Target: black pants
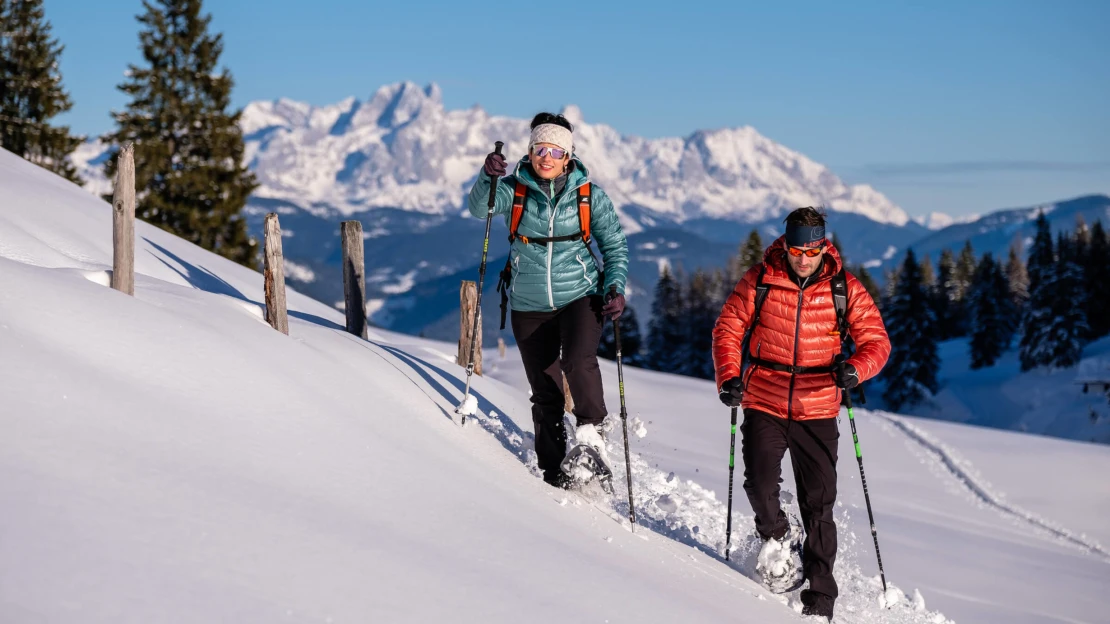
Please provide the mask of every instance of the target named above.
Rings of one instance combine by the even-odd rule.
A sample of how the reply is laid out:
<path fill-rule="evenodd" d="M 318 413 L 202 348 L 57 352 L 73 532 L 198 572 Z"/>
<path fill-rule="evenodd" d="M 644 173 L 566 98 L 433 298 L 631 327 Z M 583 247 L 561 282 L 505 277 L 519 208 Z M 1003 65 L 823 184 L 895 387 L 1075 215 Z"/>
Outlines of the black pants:
<path fill-rule="evenodd" d="M 756 527 L 762 537 L 781 537 L 788 529 L 788 523 L 780 504 L 781 464 L 784 454 L 789 448 L 805 535 L 803 548 L 804 574 L 809 581 L 809 590 L 835 600 L 839 591 L 832 574 L 837 547 L 836 528 L 832 517 L 836 496 L 836 468 L 839 433 L 835 418 L 798 421 L 787 420 L 746 408 L 742 425 L 742 455 L 744 463 L 744 488 L 754 511 Z"/>
<path fill-rule="evenodd" d="M 578 299 L 558 310 L 549 312 L 511 312 L 511 323 L 532 392 L 531 399 L 538 464 L 549 482 L 559 474 L 559 467 L 565 456 L 567 435 L 563 419 L 565 402 L 562 376 L 565 372 L 573 401 L 577 426 L 601 423 L 607 414 L 597 353 L 603 326 L 601 311 L 604 302 L 600 296 L 589 296 Z"/>

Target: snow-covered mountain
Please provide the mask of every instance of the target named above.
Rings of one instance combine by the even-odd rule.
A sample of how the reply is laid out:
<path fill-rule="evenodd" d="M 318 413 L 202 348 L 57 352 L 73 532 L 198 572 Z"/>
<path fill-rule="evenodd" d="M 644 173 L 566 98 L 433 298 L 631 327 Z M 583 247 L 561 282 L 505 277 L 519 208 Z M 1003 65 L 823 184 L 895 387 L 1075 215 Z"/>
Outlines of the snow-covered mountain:
<path fill-rule="evenodd" d="M 255 196 L 283 200 L 302 206 L 325 205 L 347 215 L 381 206 L 437 214 L 457 213 L 483 159 L 497 139 L 506 142 L 506 155 L 513 161 L 525 154 L 529 120 L 490 115 L 478 106 L 465 110 L 445 110 L 439 87 L 406 82 L 382 87 L 365 102 L 352 97 L 330 106 L 316 107 L 288 100 L 250 103 L 244 110 L 241 123 L 248 143 L 248 159 L 261 184 Z M 860 214 L 880 223 L 903 225 L 910 220 L 906 213 L 868 185 L 847 185 L 825 167 L 759 134 L 752 127 L 700 130 L 685 137 L 649 139 L 623 135 L 608 125 L 587 123 L 578 107 L 568 106 L 562 111 L 575 125 L 576 150 L 618 207 L 637 206 L 679 222 L 702 216 L 757 223 L 794 206 L 823 204 L 836 211 Z M 626 213 L 622 222 L 630 232 L 643 227 Z"/>
<path fill-rule="evenodd" d="M 1044 213 L 1054 235 L 1063 232 L 1074 232 L 1079 218 L 1089 225 L 1101 220 L 1104 227 L 1110 225 L 1110 196 L 1097 194 L 1077 197 L 1057 202 L 1019 208 L 999 210 L 969 221 L 957 222 L 930 233 L 911 243 L 917 256 L 929 255 L 936 261 L 944 249 L 958 250 L 966 241 L 970 241 L 976 254 L 981 255 L 989 251 L 997 258 L 1005 258 L 1009 248 L 1015 241 L 1026 247 L 1032 243 L 1038 216 Z M 884 269 L 903 261 L 905 246 L 899 246 L 899 253 L 889 258 L 884 263 Z"/>

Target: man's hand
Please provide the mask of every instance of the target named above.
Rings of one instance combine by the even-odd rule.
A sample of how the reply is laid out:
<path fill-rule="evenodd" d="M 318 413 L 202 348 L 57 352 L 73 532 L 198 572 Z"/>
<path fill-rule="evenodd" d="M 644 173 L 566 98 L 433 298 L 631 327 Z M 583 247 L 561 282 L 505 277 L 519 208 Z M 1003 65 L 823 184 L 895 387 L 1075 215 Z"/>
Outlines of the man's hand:
<path fill-rule="evenodd" d="M 836 381 L 836 385 L 840 388 L 845 390 L 849 390 L 859 385 L 859 376 L 857 371 L 854 366 L 841 360 L 834 368 L 834 373 Z"/>
<path fill-rule="evenodd" d="M 723 383 L 719 393 L 719 398 L 724 405 L 731 407 L 740 407 L 743 396 L 743 380 L 739 377 L 733 377 Z"/>

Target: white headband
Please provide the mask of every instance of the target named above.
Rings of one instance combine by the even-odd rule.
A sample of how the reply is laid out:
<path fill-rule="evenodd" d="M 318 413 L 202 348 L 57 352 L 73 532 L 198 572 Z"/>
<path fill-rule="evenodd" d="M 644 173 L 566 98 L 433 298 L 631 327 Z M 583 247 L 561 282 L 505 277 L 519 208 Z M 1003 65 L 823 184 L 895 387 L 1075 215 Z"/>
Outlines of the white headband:
<path fill-rule="evenodd" d="M 556 124 L 542 124 L 531 130 L 529 146 L 529 152 L 534 145 L 541 143 L 549 143 L 565 150 L 569 153 L 573 152 L 573 143 L 572 132 L 564 127 Z"/>

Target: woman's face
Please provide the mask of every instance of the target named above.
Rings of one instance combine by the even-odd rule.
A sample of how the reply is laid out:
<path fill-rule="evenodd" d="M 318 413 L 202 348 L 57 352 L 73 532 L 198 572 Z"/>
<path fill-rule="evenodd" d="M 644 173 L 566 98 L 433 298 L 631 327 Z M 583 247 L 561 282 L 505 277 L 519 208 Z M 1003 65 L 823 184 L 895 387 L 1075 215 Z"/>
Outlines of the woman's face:
<path fill-rule="evenodd" d="M 560 148 L 550 143 L 538 143 L 533 146 L 530 160 L 534 171 L 541 178 L 549 180 L 556 178 L 563 173 L 571 155 Z M 555 159 L 552 149 L 556 154 L 562 151 L 562 156 Z"/>

